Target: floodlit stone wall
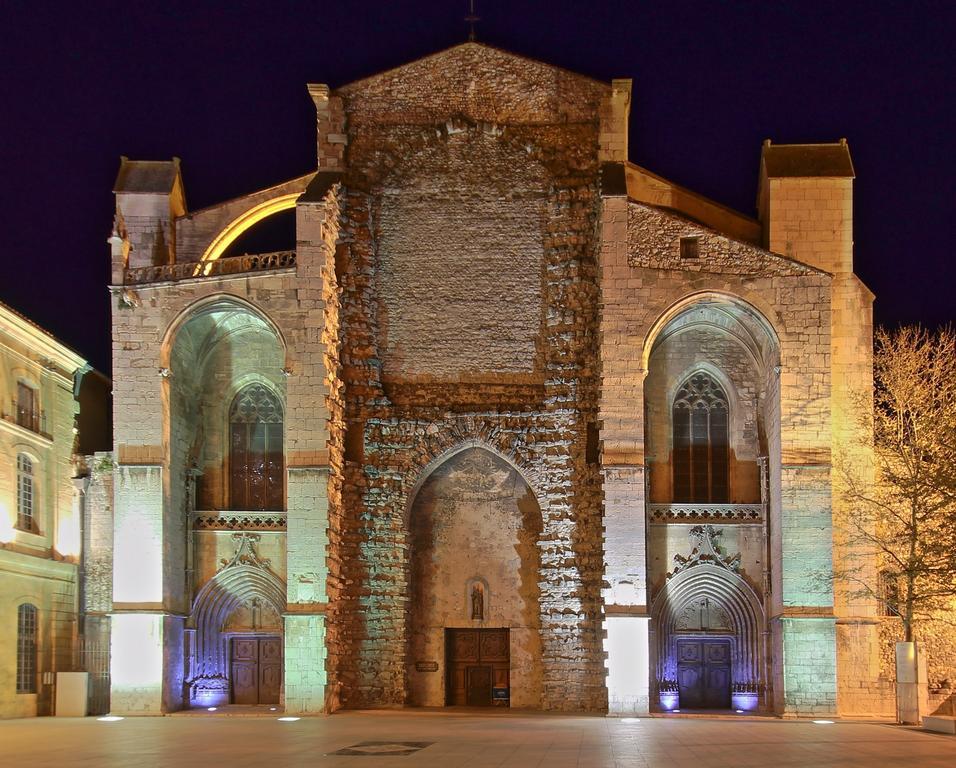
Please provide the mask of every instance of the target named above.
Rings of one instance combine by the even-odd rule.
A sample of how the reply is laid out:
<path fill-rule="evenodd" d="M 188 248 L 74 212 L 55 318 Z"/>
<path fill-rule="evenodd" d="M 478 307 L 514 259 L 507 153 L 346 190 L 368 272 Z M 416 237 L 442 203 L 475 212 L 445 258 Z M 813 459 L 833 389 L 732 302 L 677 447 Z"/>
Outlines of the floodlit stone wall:
<path fill-rule="evenodd" d="M 261 379 L 284 393 L 286 465 L 290 476 L 315 469 L 320 475 L 327 463 L 326 436 L 325 371 L 320 362 L 326 348 L 322 342 L 324 304 L 320 288 L 301 288 L 292 269 L 247 277 L 205 279 L 125 290 L 114 295 L 114 434 L 117 458 L 115 508 L 114 586 L 123 585 L 114 596 L 119 608 L 135 615 L 142 602 L 189 614 L 188 590 L 183 589 L 186 567 L 185 514 L 189 501 L 187 472 L 196 458 L 201 466 L 208 455 L 211 474 L 200 501 L 211 506 L 224 505 L 222 436 L 227 429 L 221 418 L 230 396 L 249 377 Z M 297 525 L 320 531 L 317 538 L 305 538 L 288 553 L 289 561 L 274 560 L 277 574 L 298 580 L 304 572 L 311 583 L 324 584 L 325 566 L 321 543 L 324 520 L 323 508 L 312 503 L 325 493 L 320 480 L 304 483 L 287 481 L 287 508 L 297 510 Z M 226 316 L 254 317 L 257 329 L 240 329 L 231 339 L 262 353 L 247 357 L 227 344 L 214 350 L 212 363 L 196 367 L 196 355 L 203 341 L 213 339 L 217 328 L 228 331 Z M 176 687 L 176 669 L 182 669 L 182 628 L 174 623 L 157 630 L 164 649 L 166 690 Z M 134 712 L 141 707 L 153 711 L 178 703 L 155 687 L 146 686 L 144 695 L 124 699 Z M 303 707 L 320 710 L 325 699 L 321 684 L 311 684 L 296 700 Z M 313 268 L 308 251 L 299 254 L 298 269 L 306 275 Z M 307 609 L 315 616 L 324 591 L 320 585 Z M 308 545 L 307 567 L 288 568 Z M 311 635 L 307 648 L 322 655 L 321 639 Z M 159 583 L 159 596 L 141 594 L 145 584 Z M 282 338 L 263 342 L 266 327 L 273 328 Z M 184 328 L 200 331 L 196 338 L 178 333 Z M 145 532 L 145 536 L 123 536 L 126 529 Z"/>
<path fill-rule="evenodd" d="M 832 599 L 825 584 L 812 578 L 809 568 L 824 570 L 830 562 L 831 542 L 829 469 L 830 423 L 829 323 L 830 277 L 810 267 L 733 240 L 669 213 L 614 197 L 605 199 L 602 271 L 602 439 L 605 470 L 645 464 L 646 413 L 654 414 L 654 388 L 662 392 L 675 381 L 666 375 L 655 384 L 652 344 L 666 335 L 669 326 L 684 331 L 660 343 L 672 345 L 685 367 L 705 362 L 740 384 L 740 398 L 751 413 L 731 426 L 733 434 L 750 460 L 766 451 L 772 464 L 770 517 L 773 587 L 766 599 L 767 614 L 781 616 L 791 611 L 830 614 Z M 608 535 L 605 542 L 606 578 L 615 596 L 634 575 L 616 570 L 626 559 L 618 552 L 633 545 L 629 539 L 617 540 Z M 761 590 L 765 542 L 762 534 L 748 542 L 737 542 L 745 559 L 750 558 L 748 578 Z M 648 538 L 648 571 L 661 577 L 678 544 L 665 544 L 656 533 Z M 779 639 L 773 661 L 779 676 L 762 681 L 768 689 L 796 685 L 795 678 L 783 679 L 782 643 L 795 631 L 776 622 L 774 631 Z M 835 665 L 830 663 L 832 674 L 813 677 L 820 685 L 818 706 L 834 708 Z M 735 321 L 741 323 L 736 338 L 767 338 L 745 355 L 726 341 Z M 605 509 L 608 531 L 624 525 L 616 520 L 631 513 L 623 499 Z M 776 701 L 779 712 L 804 707 L 813 695 L 801 684 L 803 694 Z M 626 611 L 638 618 L 644 609 L 635 595 L 621 605 L 609 604 L 608 614 Z M 748 499 L 760 499 L 756 468 L 752 464 L 744 486 Z M 699 256 L 695 259 L 681 259 L 680 238 L 696 238 Z M 705 342 L 681 354 L 679 338 Z M 727 322 L 710 313 L 715 301 Z M 766 444 L 760 444 L 759 423 L 767 430 Z M 694 326 L 695 301 L 704 314 Z M 814 633 L 832 644 L 823 630 Z"/>

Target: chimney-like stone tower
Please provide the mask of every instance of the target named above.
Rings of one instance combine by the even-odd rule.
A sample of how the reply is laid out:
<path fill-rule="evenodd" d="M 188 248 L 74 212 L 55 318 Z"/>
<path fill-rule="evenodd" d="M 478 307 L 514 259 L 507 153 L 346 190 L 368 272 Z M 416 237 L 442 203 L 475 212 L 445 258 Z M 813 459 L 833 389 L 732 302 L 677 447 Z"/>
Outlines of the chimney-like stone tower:
<path fill-rule="evenodd" d="M 123 269 L 175 264 L 175 219 L 187 213 L 178 157 L 168 161 L 133 161 L 123 156 L 113 190 L 116 202 L 116 220 L 114 236 L 123 239 L 129 248 L 113 247 L 112 284 L 117 285 L 123 283 Z"/>

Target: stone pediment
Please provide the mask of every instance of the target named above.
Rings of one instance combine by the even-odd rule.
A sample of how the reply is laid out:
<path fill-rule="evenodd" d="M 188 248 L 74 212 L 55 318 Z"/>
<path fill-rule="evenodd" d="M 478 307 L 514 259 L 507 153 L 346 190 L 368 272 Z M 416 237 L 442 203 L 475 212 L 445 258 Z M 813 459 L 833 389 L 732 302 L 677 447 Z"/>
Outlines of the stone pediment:
<path fill-rule="evenodd" d="M 483 44 L 468 42 L 338 88 L 335 93 L 345 99 L 351 127 L 367 123 L 392 124 L 436 124 L 456 115 L 477 123 L 504 124 L 534 124 L 594 122 L 600 102 L 610 94 L 611 85 L 542 62 L 520 56 Z"/>
<path fill-rule="evenodd" d="M 631 201 L 628 205 L 628 262 L 630 266 L 689 272 L 768 276 L 806 276 L 827 274 L 820 270 L 784 256 L 726 236 L 689 218 L 661 208 Z M 698 256 L 690 259 L 681 257 L 681 240 L 685 238 L 696 239 Z"/>

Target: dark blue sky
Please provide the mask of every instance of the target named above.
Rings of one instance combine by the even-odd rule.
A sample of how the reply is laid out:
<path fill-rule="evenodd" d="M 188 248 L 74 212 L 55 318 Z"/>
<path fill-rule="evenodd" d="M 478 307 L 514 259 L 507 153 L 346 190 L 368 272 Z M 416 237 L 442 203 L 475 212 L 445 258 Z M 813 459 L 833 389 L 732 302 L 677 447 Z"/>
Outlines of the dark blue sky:
<path fill-rule="evenodd" d="M 108 247 L 112 210 L 111 187 L 121 153 L 139 159 L 182 158 L 187 201 L 192 210 L 309 171 L 314 165 L 314 113 L 305 82 L 327 82 L 333 87 L 465 40 L 467 0 L 368 2 L 290 1 L 213 3 L 198 1 L 54 3 L 6 1 L 0 9 L 0 137 L 4 192 L 0 237 L 6 277 L 0 284 L 0 299 L 32 317 L 109 372 Z M 855 224 L 857 271 L 877 295 L 877 321 L 939 324 L 953 319 L 950 226 L 956 218 L 956 58 L 952 36 L 956 18 L 954 2 L 615 2 L 555 0 L 478 0 L 479 40 L 599 78 L 633 77 L 630 159 L 658 173 L 753 216 L 760 142 L 814 142 L 848 137 L 856 169 Z"/>

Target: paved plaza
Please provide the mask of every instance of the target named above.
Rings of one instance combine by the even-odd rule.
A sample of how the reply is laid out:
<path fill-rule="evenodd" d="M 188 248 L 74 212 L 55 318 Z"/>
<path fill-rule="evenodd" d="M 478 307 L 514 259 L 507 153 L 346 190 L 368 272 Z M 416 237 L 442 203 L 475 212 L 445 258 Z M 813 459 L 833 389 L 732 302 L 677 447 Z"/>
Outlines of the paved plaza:
<path fill-rule="evenodd" d="M 128 718 L 117 722 L 59 718 L 0 721 L 0 767 L 122 768 L 246 766 L 347 768 L 353 766 L 471 768 L 582 768 L 594 766 L 682 768 L 755 767 L 901 766 L 956 767 L 956 738 L 885 724 L 839 722 L 828 725 L 763 718 L 643 718 L 636 720 L 579 716 L 413 712 L 352 712 L 282 723 L 274 713 L 257 717 L 225 716 L 219 713 L 148 718 Z"/>

